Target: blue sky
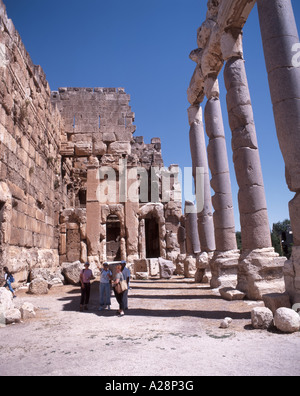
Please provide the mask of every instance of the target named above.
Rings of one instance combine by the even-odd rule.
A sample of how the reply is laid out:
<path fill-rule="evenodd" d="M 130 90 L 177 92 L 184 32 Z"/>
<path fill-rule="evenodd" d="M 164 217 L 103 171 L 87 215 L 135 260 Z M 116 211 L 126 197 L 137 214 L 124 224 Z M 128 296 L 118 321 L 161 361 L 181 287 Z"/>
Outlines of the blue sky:
<path fill-rule="evenodd" d="M 176 163 L 182 168 L 191 166 L 187 112 L 188 105 L 186 92 L 196 64 L 189 59 L 189 53 L 196 48 L 196 31 L 205 19 L 207 0 L 127 0 L 84 0 L 4 0 L 9 16 L 13 21 L 34 63 L 43 67 L 52 90 L 67 86 L 82 87 L 124 87 L 131 96 L 131 106 L 136 115 L 137 136 L 143 135 L 148 143 L 152 137 L 161 137 L 165 166 Z M 264 59 L 256 6 L 244 28 L 244 50 L 264 176 L 270 223 L 281 221 L 289 217 L 288 202 L 293 196 L 286 186 L 284 165 L 277 139 Z M 237 198 L 238 188 L 235 179 L 231 147 L 231 133 L 228 122 L 223 72 L 220 76 L 221 97 L 231 173 L 236 221 L 236 228 L 240 229 Z M 300 26 L 300 0 L 292 0 L 298 27 Z"/>

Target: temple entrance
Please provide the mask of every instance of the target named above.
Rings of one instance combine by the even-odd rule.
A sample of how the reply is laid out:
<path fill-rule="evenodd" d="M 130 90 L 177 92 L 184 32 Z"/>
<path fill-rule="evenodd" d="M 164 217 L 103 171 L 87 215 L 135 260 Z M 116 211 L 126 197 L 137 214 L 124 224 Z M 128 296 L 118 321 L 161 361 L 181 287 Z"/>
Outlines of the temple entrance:
<path fill-rule="evenodd" d="M 111 262 L 116 261 L 120 261 L 121 259 L 121 224 L 119 219 L 118 216 L 114 215 L 109 215 L 111 216 L 108 216 L 106 225 L 107 229 L 106 241 L 107 261 Z"/>
<path fill-rule="evenodd" d="M 145 221 L 145 226 L 146 248 L 146 257 L 149 258 L 156 258 L 160 257 L 160 246 L 159 231 L 159 227 L 158 223 L 156 219 L 151 217 L 152 218 L 146 218 Z"/>

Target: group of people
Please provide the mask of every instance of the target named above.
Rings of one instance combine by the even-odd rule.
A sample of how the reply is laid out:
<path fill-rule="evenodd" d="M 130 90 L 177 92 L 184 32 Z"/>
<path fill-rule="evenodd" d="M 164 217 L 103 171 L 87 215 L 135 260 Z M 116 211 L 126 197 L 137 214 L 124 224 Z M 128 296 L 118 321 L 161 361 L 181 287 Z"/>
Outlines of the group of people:
<path fill-rule="evenodd" d="M 100 304 L 99 311 L 106 309 L 110 310 L 111 304 L 111 286 L 113 287 L 116 299 L 119 304 L 118 316 L 120 317 L 124 316 L 126 310 L 128 310 L 128 292 L 131 274 L 129 269 L 126 266 L 126 262 L 122 260 L 121 264 L 116 266 L 116 273 L 114 277 L 112 272 L 109 268 L 109 263 L 104 263 L 102 268 L 99 267 L 100 273 L 100 288 L 99 292 L 100 296 Z M 87 310 L 90 298 L 91 284 L 91 280 L 96 279 L 90 269 L 90 265 L 87 261 L 80 275 L 81 293 L 80 311 Z M 4 287 L 8 287 L 15 299 L 16 295 L 12 285 L 15 281 L 12 274 L 7 267 L 4 267 L 4 279 L 5 283 Z"/>
<path fill-rule="evenodd" d="M 104 263 L 102 268 L 99 267 L 100 273 L 100 287 L 99 291 L 100 299 L 100 304 L 99 311 L 106 309 L 110 310 L 111 304 L 111 286 L 113 287 L 116 299 L 119 305 L 118 316 L 121 317 L 125 315 L 125 310 L 128 310 L 128 292 L 130 280 L 130 271 L 126 266 L 126 262 L 122 261 L 116 268 L 116 273 L 114 277 L 108 263 Z M 90 268 L 90 264 L 87 262 L 84 269 L 82 270 L 80 275 L 81 291 L 80 311 L 87 310 L 90 298 L 91 282 L 95 278 Z"/>

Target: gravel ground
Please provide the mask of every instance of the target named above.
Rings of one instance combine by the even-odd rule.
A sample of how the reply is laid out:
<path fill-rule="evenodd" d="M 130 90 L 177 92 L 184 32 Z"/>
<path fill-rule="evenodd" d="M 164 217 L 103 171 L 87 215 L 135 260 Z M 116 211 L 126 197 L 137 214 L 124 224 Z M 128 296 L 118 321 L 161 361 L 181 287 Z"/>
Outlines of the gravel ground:
<path fill-rule="evenodd" d="M 197 285 L 187 279 L 173 279 L 169 281 L 134 281 L 130 290 L 129 309 L 125 317 L 121 318 L 116 317 L 117 304 L 113 296 L 112 311 L 98 312 L 98 281 L 93 282 L 90 310 L 80 314 L 79 309 L 80 290 L 70 285 L 51 290 L 47 296 L 30 296 L 24 291 L 18 291 L 18 299 L 33 303 L 38 309 L 36 318 L 24 323 L 4 327 L 0 329 L 0 375 L 50 376 L 57 375 L 63 376 L 76 375 L 127 376 L 209 376 L 217 375 L 236 376 L 300 375 L 300 332 L 290 335 L 281 334 L 275 331 L 267 331 L 253 330 L 251 326 L 251 311 L 253 307 L 263 305 L 258 302 L 229 302 L 222 300 L 216 292 L 211 290 L 208 285 Z M 219 329 L 220 321 L 228 316 L 234 319 L 229 329 Z"/>

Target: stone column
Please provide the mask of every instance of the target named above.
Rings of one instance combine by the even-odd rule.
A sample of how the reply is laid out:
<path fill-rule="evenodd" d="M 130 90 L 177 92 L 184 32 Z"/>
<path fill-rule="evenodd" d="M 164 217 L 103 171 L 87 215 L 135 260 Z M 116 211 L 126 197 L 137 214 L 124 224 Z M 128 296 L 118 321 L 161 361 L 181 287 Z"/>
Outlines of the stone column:
<path fill-rule="evenodd" d="M 299 36 L 293 11 L 292 5 L 290 0 L 258 0 L 258 7 L 262 38 L 272 100 L 278 139 L 284 159 L 286 167 L 286 177 L 288 186 L 290 190 L 296 193 L 295 197 L 290 203 L 290 214 L 294 239 L 294 243 L 292 260 L 295 275 L 290 292 L 295 301 L 300 302 L 300 128 L 300 59 Z"/>
<path fill-rule="evenodd" d="M 192 202 L 186 200 L 185 204 L 186 226 L 185 224 L 186 230 L 186 236 L 187 254 L 190 255 L 195 255 L 200 253 L 201 251 L 199 236 L 198 231 L 197 218 L 197 214 L 195 206 Z"/>
<path fill-rule="evenodd" d="M 196 186 L 196 168 L 204 168 L 204 208 L 198 215 L 198 226 L 201 248 L 202 252 L 210 253 L 215 251 L 215 242 L 213 218 L 213 212 L 211 198 L 211 191 L 206 146 L 203 122 L 202 109 L 200 105 L 194 105 L 189 108 L 188 111 L 190 127 L 190 143 L 193 167 L 193 173 Z M 197 202 L 198 210 L 201 203 Z"/>
<path fill-rule="evenodd" d="M 281 292 L 285 290 L 283 278 L 283 263 L 272 247 L 266 200 L 255 126 L 253 112 L 243 56 L 242 37 L 241 31 L 229 31 L 224 33 L 221 42 L 223 58 L 227 61 L 224 72 L 224 78 L 227 91 L 227 104 L 232 137 L 233 157 L 239 190 L 238 198 L 241 222 L 242 241 L 243 251 L 240 259 L 238 273 L 238 289 L 246 293 L 249 299 L 261 299 L 263 294 L 270 292 Z"/>
<path fill-rule="evenodd" d="M 195 276 L 196 270 L 197 256 L 201 253 L 200 240 L 199 241 L 198 224 L 197 211 L 195 205 L 189 201 L 185 201 L 185 215 L 186 219 L 185 223 L 186 231 L 186 247 L 187 253 L 186 258 L 184 262 L 184 271 L 185 277 L 189 278 Z"/>
<path fill-rule="evenodd" d="M 100 238 L 101 232 L 101 205 L 98 200 L 97 193 L 99 185 L 99 163 L 98 159 L 94 157 L 90 157 L 89 163 L 87 169 L 87 207 L 86 205 L 87 213 L 87 227 L 86 225 L 87 233 L 88 256 L 94 257 L 99 260 L 99 258 L 101 255 Z"/>
<path fill-rule="evenodd" d="M 204 110 L 205 118 L 206 132 L 209 138 L 208 153 L 208 161 L 212 176 L 211 185 L 215 192 L 212 201 L 215 211 L 213 216 L 214 222 L 216 245 L 216 251 L 213 258 L 210 263 L 212 273 L 211 288 L 224 287 L 236 287 L 237 281 L 237 272 L 240 253 L 237 247 L 235 224 L 230 175 L 227 151 L 221 105 L 219 98 L 219 86 L 217 78 L 207 78 L 205 84 L 205 92 L 208 100 Z"/>

